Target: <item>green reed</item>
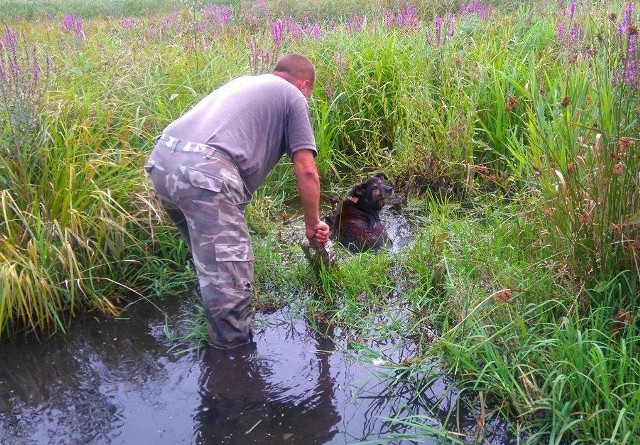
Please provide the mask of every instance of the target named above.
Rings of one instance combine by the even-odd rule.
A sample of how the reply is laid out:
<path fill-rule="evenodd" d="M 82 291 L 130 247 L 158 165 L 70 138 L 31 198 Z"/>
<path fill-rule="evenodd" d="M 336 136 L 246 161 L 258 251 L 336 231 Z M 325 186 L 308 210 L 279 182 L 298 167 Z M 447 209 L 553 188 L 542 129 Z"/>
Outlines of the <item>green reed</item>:
<path fill-rule="evenodd" d="M 129 16 L 147 14 L 163 10 L 180 5 L 178 0 L 117 0 L 106 2 L 97 2 L 82 0 L 46 0 L 40 1 L 36 4 L 27 0 L 6 0 L 0 7 L 0 15 L 7 18 L 32 19 L 38 18 L 45 14 L 65 14 L 72 13 L 86 17 L 101 16 Z"/>
<path fill-rule="evenodd" d="M 310 107 L 319 149 L 318 161 L 324 193 L 342 196 L 368 173 L 382 170 L 400 180 L 396 192 L 410 200 L 406 212 L 417 222 L 414 243 L 399 253 L 351 254 L 338 247 L 340 269 L 312 272 L 291 232 L 299 233 L 295 178 L 286 159 L 272 173 L 247 210 L 256 254 L 256 308 L 286 304 L 315 321 L 339 325 L 351 345 L 364 352 L 370 339 L 411 338 L 418 342 L 418 356 L 410 363 L 388 364 L 408 378 L 390 379 L 390 385 L 410 385 L 417 397 L 436 372 L 430 368 L 424 380 L 414 377 L 436 358 L 443 372 L 459 377 L 456 384 L 472 404 L 486 396 L 497 402 L 497 414 L 510 419 L 531 443 L 580 440 L 586 443 L 632 443 L 637 428 L 637 344 L 638 136 L 638 91 L 617 80 L 630 45 L 618 32 L 626 2 L 580 4 L 574 14 L 554 1 L 525 6 L 493 2 L 492 13 L 461 11 L 464 1 L 420 5 L 415 26 L 386 22 L 388 8 L 396 19 L 407 3 L 359 0 L 350 2 L 267 2 L 268 14 L 227 1 L 233 18 L 216 22 L 192 1 L 172 10 L 160 8 L 168 2 L 149 2 L 150 14 L 124 1 L 118 14 L 86 13 L 92 2 L 47 2 L 51 18 L 23 3 L 8 26 L 25 32 L 20 41 L 41 60 L 47 54 L 54 68 L 46 83 L 38 84 L 38 101 L 14 101 L 25 96 L 4 94 L 0 109 L 3 158 L 0 162 L 0 336 L 65 329 L 72 316 L 86 309 L 114 313 L 127 302 L 163 295 L 193 293 L 196 275 L 187 264 L 187 250 L 163 214 L 142 171 L 142 163 L 162 128 L 217 86 L 236 75 L 268 71 L 267 57 L 295 50 L 315 60 L 319 74 Z M 416 425 L 425 438 L 450 437 L 433 419 L 399 415 L 393 422 Z M 305 14 L 322 31 L 286 29 L 281 42 L 275 43 L 271 27 L 277 19 L 302 22 Z M 196 305 L 191 318 L 197 321 L 175 336 L 192 342 L 205 335 Z M 434 199 L 427 192 L 442 177 L 454 186 Z M 27 111 L 28 119 L 16 119 L 16 105 Z M 65 18 L 74 26 L 63 31 Z"/>
<path fill-rule="evenodd" d="M 555 85 L 550 78 L 540 85 L 532 78 L 530 85 L 531 108 L 528 112 L 530 144 L 529 160 L 540 174 L 540 189 L 547 202 L 544 211 L 548 218 L 548 239 L 564 252 L 567 263 L 579 275 L 592 282 L 609 277 L 625 269 L 637 269 L 634 247 L 639 234 L 634 217 L 639 210 L 637 180 L 634 176 L 638 169 L 637 150 L 633 149 L 640 122 L 631 109 L 639 106 L 639 95 L 626 84 L 612 82 L 625 47 L 619 47 L 620 40 L 615 26 L 601 14 L 585 24 L 595 29 L 584 31 L 598 36 L 594 40 L 594 51 L 603 56 L 594 60 L 573 60 L 574 54 L 568 55 L 573 65 L 569 75 L 556 77 Z M 554 96 L 545 91 L 556 91 Z"/>

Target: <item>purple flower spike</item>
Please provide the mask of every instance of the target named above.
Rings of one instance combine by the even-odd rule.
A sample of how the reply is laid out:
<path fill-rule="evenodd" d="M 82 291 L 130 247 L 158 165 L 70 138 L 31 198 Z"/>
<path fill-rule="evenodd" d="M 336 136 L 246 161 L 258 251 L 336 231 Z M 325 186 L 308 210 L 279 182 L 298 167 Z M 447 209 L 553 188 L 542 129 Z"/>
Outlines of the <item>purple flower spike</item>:
<path fill-rule="evenodd" d="M 385 15 L 385 26 L 387 27 L 391 27 L 393 24 L 395 19 L 393 11 L 391 9 L 387 9 Z"/>
<path fill-rule="evenodd" d="M 73 15 L 71 14 L 67 14 L 63 19 L 61 26 L 62 31 L 64 32 L 68 32 L 72 30 L 73 29 L 75 20 Z"/>
<path fill-rule="evenodd" d="M 133 18 L 125 18 L 122 20 L 122 24 L 123 28 L 128 29 L 133 29 L 135 26 L 135 19 Z"/>
<path fill-rule="evenodd" d="M 624 15 L 622 20 L 618 28 L 618 35 L 621 36 L 628 33 L 632 22 L 633 6 L 630 1 L 626 6 Z"/>
<path fill-rule="evenodd" d="M 440 46 L 442 34 L 442 28 L 443 22 L 441 17 L 436 17 L 434 21 L 435 32 L 436 36 L 436 44 Z"/>
<path fill-rule="evenodd" d="M 284 28 L 284 24 L 281 20 L 277 20 L 272 27 L 272 36 L 276 47 L 280 47 L 282 44 L 282 33 Z"/>
<path fill-rule="evenodd" d="M 319 23 L 314 23 L 309 32 L 310 36 L 315 39 L 318 40 L 322 38 L 322 34 Z"/>

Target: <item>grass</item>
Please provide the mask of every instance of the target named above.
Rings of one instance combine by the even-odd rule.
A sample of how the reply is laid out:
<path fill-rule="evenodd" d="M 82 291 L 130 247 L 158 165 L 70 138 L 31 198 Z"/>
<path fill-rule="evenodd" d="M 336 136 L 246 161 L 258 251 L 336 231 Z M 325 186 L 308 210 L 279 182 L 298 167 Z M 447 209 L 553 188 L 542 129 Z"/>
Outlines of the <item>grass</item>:
<path fill-rule="evenodd" d="M 85 17 L 124 16 L 138 16 L 168 9 L 179 6 L 180 2 L 173 0 L 113 0 L 102 2 L 89 2 L 81 0 L 48 0 L 40 1 L 36 4 L 27 0 L 6 0 L 0 8 L 0 13 L 4 17 L 16 19 L 25 19 L 32 20 L 48 14 L 53 15 L 59 15 L 74 14 Z"/>
<path fill-rule="evenodd" d="M 77 314 L 96 310 L 113 314 L 132 300 L 191 292 L 196 282 L 184 247 L 153 198 L 141 167 L 156 134 L 210 90 L 237 75 L 269 70 L 272 58 L 289 51 L 307 54 L 317 65 L 317 85 L 310 106 L 319 149 L 318 162 L 325 198 L 344 193 L 368 174 L 382 170 L 397 180 L 397 193 L 409 203 L 403 211 L 415 224 L 413 244 L 397 252 L 350 254 L 338 247 L 339 269 L 311 272 L 293 233 L 301 234 L 294 177 L 286 159 L 274 170 L 256 194 L 246 214 L 255 241 L 257 308 L 287 305 L 310 320 L 339 326 L 346 344 L 361 354 L 379 354 L 377 346 L 394 337 L 417 342 L 417 353 L 410 363 L 389 363 L 390 386 L 399 385 L 419 397 L 432 380 L 443 374 L 456 376 L 455 385 L 471 408 L 490 402 L 513 426 L 524 443 L 637 443 L 640 364 L 638 358 L 639 213 L 638 162 L 640 86 L 630 81 L 638 60 L 636 41 L 638 16 L 628 2 L 613 1 L 563 5 L 548 0 L 531 5 L 502 2 L 426 2 L 412 8 L 406 2 L 365 0 L 345 2 L 225 2 L 219 5 L 152 0 L 141 2 L 26 2 L 11 0 L 0 5 L 5 20 L 0 48 L 0 337 L 63 332 Z M 406 412 L 388 421 L 416 425 L 416 439 L 461 440 L 444 425 Z M 196 304 L 180 332 L 167 333 L 195 347 L 205 334 Z M 275 22 L 284 27 L 281 42 L 271 36 Z M 480 444 L 484 431 L 479 427 L 475 440 Z"/>

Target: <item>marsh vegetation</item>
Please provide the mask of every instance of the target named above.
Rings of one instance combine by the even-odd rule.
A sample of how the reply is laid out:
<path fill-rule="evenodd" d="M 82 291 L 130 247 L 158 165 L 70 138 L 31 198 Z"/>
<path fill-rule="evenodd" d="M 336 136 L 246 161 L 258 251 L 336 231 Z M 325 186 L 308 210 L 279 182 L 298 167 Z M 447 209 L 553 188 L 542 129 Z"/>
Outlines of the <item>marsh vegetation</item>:
<path fill-rule="evenodd" d="M 188 268 L 187 253 L 152 195 L 141 165 L 163 127 L 218 85 L 240 74 L 267 72 L 279 54 L 299 51 L 317 63 L 317 84 L 310 105 L 319 150 L 318 161 L 327 213 L 333 196 L 343 197 L 352 185 L 380 171 L 395 180 L 403 217 L 412 222 L 412 240 L 400 249 L 353 254 L 335 245 L 340 268 L 313 272 L 291 231 L 298 231 L 295 177 L 286 159 L 273 171 L 247 210 L 256 256 L 256 309 L 286 306 L 305 315 L 312 325 L 338 327 L 342 343 L 390 370 L 389 385 L 407 385 L 419 399 L 428 385 L 446 374 L 476 414 L 480 426 L 493 415 L 507 419 L 523 443 L 594 443 L 637 444 L 640 421 L 639 295 L 640 267 L 640 57 L 637 47 L 639 16 L 633 1 L 411 2 L 393 0 L 212 2 L 192 1 L 31 2 L 7 0 L 0 7 L 4 21 L 0 36 L 0 331 L 4 342 L 25 336 L 62 335 L 80 313 L 116 314 L 129 303 L 192 293 L 196 275 Z M 463 438 L 447 426 L 408 413 L 388 420 L 417 426 L 416 440 L 427 437 L 482 443 L 482 435 Z M 411 338 L 417 346 L 413 357 L 396 362 L 384 356 L 384 344 L 394 338 Z M 195 310 L 193 330 L 180 338 L 196 348 L 203 332 Z"/>

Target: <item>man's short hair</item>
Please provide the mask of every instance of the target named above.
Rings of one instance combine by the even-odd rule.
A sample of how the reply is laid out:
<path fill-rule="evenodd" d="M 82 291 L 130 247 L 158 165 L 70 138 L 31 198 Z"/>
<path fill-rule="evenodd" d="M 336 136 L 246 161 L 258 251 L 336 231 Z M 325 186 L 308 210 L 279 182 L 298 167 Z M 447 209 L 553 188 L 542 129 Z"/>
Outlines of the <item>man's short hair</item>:
<path fill-rule="evenodd" d="M 287 54 L 279 59 L 274 67 L 273 72 L 284 73 L 298 80 L 309 80 L 313 83 L 315 80 L 315 67 L 309 59 L 304 56 L 297 54 Z"/>

